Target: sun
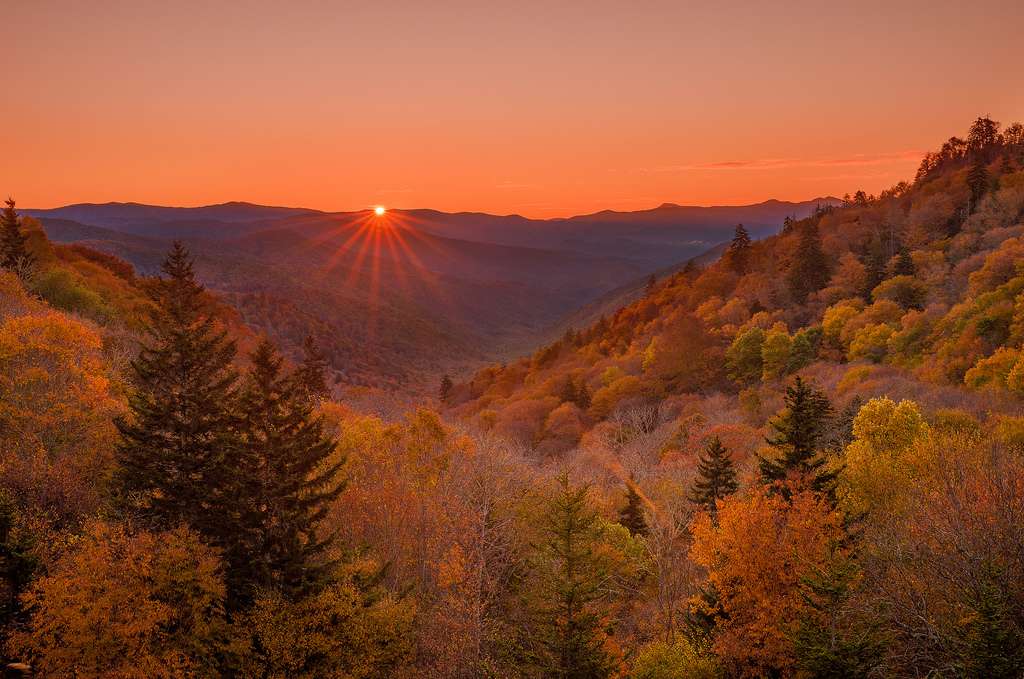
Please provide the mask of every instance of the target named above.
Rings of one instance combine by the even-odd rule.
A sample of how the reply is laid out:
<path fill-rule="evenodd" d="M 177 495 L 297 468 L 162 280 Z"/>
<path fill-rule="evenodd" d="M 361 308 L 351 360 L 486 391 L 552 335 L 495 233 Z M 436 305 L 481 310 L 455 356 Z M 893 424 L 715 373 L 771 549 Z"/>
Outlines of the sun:
<path fill-rule="evenodd" d="M 374 212 L 377 216 L 381 216 L 384 215 L 386 211 L 385 207 L 381 206 L 377 206 L 374 208 Z"/>

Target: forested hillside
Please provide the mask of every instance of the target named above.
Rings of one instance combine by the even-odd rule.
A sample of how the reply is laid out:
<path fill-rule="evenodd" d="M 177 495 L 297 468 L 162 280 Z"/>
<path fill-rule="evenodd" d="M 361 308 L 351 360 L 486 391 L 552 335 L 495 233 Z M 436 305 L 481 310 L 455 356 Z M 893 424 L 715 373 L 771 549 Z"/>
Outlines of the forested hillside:
<path fill-rule="evenodd" d="M 0 227 L 0 564 L 3 655 L 10 668 L 53 677 L 634 677 L 638 679 L 742 677 L 1020 677 L 1024 653 L 1024 128 L 981 119 L 925 159 L 916 178 L 873 197 L 860 191 L 803 219 L 786 219 L 779 234 L 758 240 L 741 224 L 721 260 L 691 263 L 647 283 L 640 298 L 520 360 L 482 369 L 467 381 L 437 375 L 438 393 L 407 413 L 383 417 L 331 399 L 326 358 L 313 340 L 287 362 L 275 344 L 241 322 L 242 291 L 214 295 L 200 284 L 200 262 L 179 242 L 163 251 L 148 277 L 122 260 L 80 245 L 55 245 L 10 201 Z"/>

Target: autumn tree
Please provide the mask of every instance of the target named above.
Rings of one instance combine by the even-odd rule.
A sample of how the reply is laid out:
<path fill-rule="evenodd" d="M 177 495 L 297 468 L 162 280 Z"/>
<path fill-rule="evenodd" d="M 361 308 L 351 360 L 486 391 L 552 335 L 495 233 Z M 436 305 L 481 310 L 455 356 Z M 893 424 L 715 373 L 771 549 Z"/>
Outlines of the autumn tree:
<path fill-rule="evenodd" d="M 343 488 L 337 477 L 344 460 L 331 457 L 338 442 L 325 436 L 322 419 L 313 415 L 301 381 L 282 371 L 283 360 L 268 340 L 263 340 L 252 355 L 252 365 L 239 391 L 239 409 L 244 418 L 240 428 L 238 466 L 233 472 L 239 477 L 240 497 L 245 503 L 239 534 L 230 542 L 225 555 L 230 564 L 229 585 L 245 601 L 258 590 L 275 590 L 292 600 L 322 588 L 336 564 L 325 553 L 331 540 L 318 537 L 317 529 L 331 502 Z"/>
<path fill-rule="evenodd" d="M 15 209 L 15 201 L 9 197 L 6 201 L 6 206 L 0 214 L 0 267 L 16 273 L 23 278 L 34 262 L 34 258 L 27 248 L 27 238 L 22 230 L 19 217 Z"/>
<path fill-rule="evenodd" d="M 738 224 L 735 228 L 734 236 L 728 248 L 728 259 L 729 265 L 735 273 L 742 276 L 749 272 L 750 264 L 750 258 L 752 246 L 750 237 L 748 232 L 742 224 Z"/>
<path fill-rule="evenodd" d="M 765 333 L 763 329 L 755 326 L 739 334 L 727 350 L 725 355 L 726 361 L 726 367 L 729 377 L 740 384 L 747 384 L 759 381 L 763 372 L 763 365 L 762 350 L 765 339 Z"/>
<path fill-rule="evenodd" d="M 798 243 L 788 275 L 788 284 L 793 297 L 797 302 L 802 304 L 810 294 L 819 290 L 827 285 L 830 274 L 830 269 L 828 261 L 822 247 L 817 222 L 813 220 L 806 220 L 801 223 Z"/>
<path fill-rule="evenodd" d="M 747 496 L 733 495 L 720 504 L 716 523 L 707 512 L 698 514 L 692 526 L 693 540 L 691 558 L 708 571 L 706 591 L 714 593 L 714 605 L 717 612 L 712 644 L 729 677 L 794 677 L 797 657 L 794 642 L 790 633 L 811 612 L 801 592 L 801 582 L 829 559 L 835 544 L 842 538 L 842 519 L 819 495 L 805 491 L 794 493 L 788 501 L 778 495 L 756 490 Z"/>
<path fill-rule="evenodd" d="M 312 400 L 318 400 L 329 398 L 331 394 L 330 389 L 327 385 L 327 360 L 311 335 L 307 335 L 303 341 L 303 360 L 295 374 L 295 380 L 302 391 Z"/>
<path fill-rule="evenodd" d="M 220 563 L 214 551 L 202 543 L 196 534 L 183 527 L 160 533 L 130 530 L 126 526 L 92 523 L 49 567 L 46 574 L 33 583 L 23 600 L 31 615 L 25 628 L 11 637 L 10 648 L 16 657 L 27 660 L 41 676 L 172 677 L 221 677 L 217 663 L 223 656 L 226 625 L 223 615 L 224 585 L 219 575 Z"/>
<path fill-rule="evenodd" d="M 775 453 L 772 457 L 759 456 L 759 466 L 763 483 L 777 488 L 785 497 L 790 491 L 782 486 L 788 481 L 805 479 L 816 492 L 832 494 L 836 472 L 826 469 L 826 459 L 819 449 L 819 444 L 832 415 L 832 409 L 827 397 L 798 376 L 786 391 L 784 409 L 769 422 L 771 433 L 766 440 Z"/>
<path fill-rule="evenodd" d="M 689 500 L 713 515 L 716 511 L 717 501 L 723 499 L 737 490 L 736 472 L 728 451 L 723 445 L 719 437 L 715 436 L 708 443 L 698 459 L 697 476 L 689 493 Z"/>
<path fill-rule="evenodd" d="M 241 651 L 238 676 L 263 677 L 267 679 L 316 679 L 323 677 L 354 679 L 371 679 L 387 676 L 408 666 L 415 653 L 414 607 L 410 599 L 401 599 L 383 590 L 373 573 L 364 563 L 349 568 L 343 576 L 316 594 L 300 601 L 294 601 L 276 591 L 264 592 L 234 626 L 235 641 Z"/>
<path fill-rule="evenodd" d="M 597 546 L 600 538 L 597 514 L 590 504 L 588 485 L 573 487 L 564 473 L 559 478 L 555 496 L 549 501 L 542 529 L 543 540 L 536 546 L 534 587 L 539 597 L 536 613 L 541 653 L 538 662 L 544 676 L 579 679 L 611 677 L 616 667 L 612 657 L 604 645 L 605 581 L 610 576 L 608 563 Z"/>
<path fill-rule="evenodd" d="M 185 522 L 220 545 L 234 538 L 234 526 L 240 515 L 238 480 L 233 456 L 238 453 L 236 372 L 231 365 L 237 349 L 224 330 L 219 330 L 207 310 L 203 287 L 196 281 L 191 256 L 177 241 L 161 266 L 164 276 L 153 283 L 149 293 L 153 304 L 141 353 L 132 364 L 134 388 L 129 397 L 130 415 L 116 421 L 122 439 L 116 451 L 121 468 L 119 478 L 122 501 L 152 525 L 164 529 Z"/>
<path fill-rule="evenodd" d="M 644 514 L 643 500 L 636 489 L 635 482 L 631 480 L 626 485 L 626 505 L 619 512 L 619 523 L 624 526 L 629 530 L 631 535 L 646 535 L 648 531 L 646 520 Z"/>

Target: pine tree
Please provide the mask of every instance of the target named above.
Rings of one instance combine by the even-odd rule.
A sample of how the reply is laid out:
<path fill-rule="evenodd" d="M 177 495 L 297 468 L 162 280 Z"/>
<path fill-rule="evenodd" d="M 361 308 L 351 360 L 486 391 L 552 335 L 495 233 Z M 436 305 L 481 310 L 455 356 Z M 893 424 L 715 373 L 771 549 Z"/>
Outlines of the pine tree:
<path fill-rule="evenodd" d="M 15 201 L 10 197 L 6 201 L 6 206 L 0 214 L 0 267 L 16 273 L 23 278 L 34 263 L 34 258 L 27 248 L 27 237 L 21 228 L 20 219 L 15 209 Z"/>
<path fill-rule="evenodd" d="M 860 292 L 861 296 L 868 302 L 872 302 L 872 292 L 878 285 L 884 281 L 886 276 L 885 267 L 885 258 L 882 252 L 880 243 L 874 242 L 864 261 L 865 273 L 863 289 Z"/>
<path fill-rule="evenodd" d="M 135 390 L 129 396 L 130 415 L 116 422 L 121 438 L 117 451 L 121 497 L 127 508 L 136 510 L 145 521 L 160 528 L 170 528 L 186 522 L 219 547 L 227 543 L 239 514 L 234 455 L 238 452 L 236 372 L 231 365 L 237 349 L 225 332 L 216 329 L 206 307 L 203 288 L 196 280 L 190 255 L 177 241 L 162 265 L 163 276 L 152 285 L 148 293 L 153 303 L 145 339 L 138 358 L 132 363 Z"/>
<path fill-rule="evenodd" d="M 737 224 L 734 235 L 728 250 L 728 261 L 730 266 L 735 273 L 742 276 L 749 272 L 750 263 L 751 243 L 751 239 L 748 232 L 742 224 Z"/>
<path fill-rule="evenodd" d="M 916 275 L 916 267 L 909 253 L 906 248 L 901 248 L 893 268 L 893 275 L 898 276 L 905 275 L 912 276 Z"/>
<path fill-rule="evenodd" d="M 716 512 L 716 501 L 723 499 L 737 490 L 736 472 L 727 450 L 722 444 L 718 436 L 714 436 L 698 459 L 698 476 L 689 494 L 690 501 L 700 506 L 714 516 Z"/>
<path fill-rule="evenodd" d="M 999 169 L 999 175 L 1004 176 L 1013 173 L 1015 170 L 1014 164 L 1011 155 L 1007 152 L 1002 156 Z"/>
<path fill-rule="evenodd" d="M 575 381 L 571 375 L 568 376 L 560 394 L 560 402 L 577 403 L 579 396 Z"/>
<path fill-rule="evenodd" d="M 445 374 L 441 380 L 439 388 L 439 398 L 442 403 L 447 403 L 454 385 L 449 375 Z"/>
<path fill-rule="evenodd" d="M 246 600 L 258 589 L 273 589 L 292 599 L 297 599 L 314 592 L 324 583 L 335 565 L 324 553 L 332 540 L 318 538 L 317 527 L 327 511 L 329 503 L 341 492 L 342 486 L 337 479 L 344 460 L 330 459 L 338 443 L 325 435 L 322 420 L 315 416 L 299 376 L 285 374 L 282 369 L 283 360 L 271 343 L 263 339 L 253 354 L 251 367 L 240 390 L 239 405 L 245 419 L 242 424 L 238 473 L 246 506 L 238 542 L 225 552 L 229 567 L 229 584 L 237 593 L 233 600 Z"/>
<path fill-rule="evenodd" d="M 537 569 L 531 588 L 541 598 L 536 609 L 538 637 L 537 642 L 542 651 L 538 660 L 542 676 L 564 679 L 598 679 L 612 676 L 615 666 L 603 643 L 602 604 L 606 595 L 605 582 L 609 574 L 609 565 L 596 547 L 598 536 L 597 514 L 590 505 L 588 485 L 573 488 L 564 474 L 559 479 L 559 490 L 549 505 L 543 527 L 544 541 L 536 547 Z"/>
<path fill-rule="evenodd" d="M 655 274 L 651 274 L 648 279 L 645 289 L 645 295 L 650 296 L 655 289 L 657 282 L 657 278 Z"/>
<path fill-rule="evenodd" d="M 794 299 L 799 303 L 804 303 L 808 295 L 821 289 L 827 284 L 830 276 L 829 266 L 821 246 L 817 223 L 812 220 L 808 220 L 801 225 L 799 244 L 788 277 L 788 283 Z"/>
<path fill-rule="evenodd" d="M 882 639 L 876 624 L 869 620 L 861 620 L 849 615 L 849 598 L 858 578 L 858 568 L 851 559 L 840 557 L 834 559 L 823 568 L 816 569 L 801 581 L 801 597 L 813 614 L 805 616 L 793 635 L 794 649 L 798 667 L 812 677 L 855 678 L 869 676 L 881 663 L 884 658 Z"/>
<path fill-rule="evenodd" d="M 980 563 L 981 577 L 973 585 L 972 615 L 966 616 L 963 632 L 963 643 L 960 660 L 965 676 L 998 679 L 1020 678 L 1020 671 L 1024 664 L 1024 635 L 1005 586 L 1005 579 L 1000 569 L 990 562 Z"/>
<path fill-rule="evenodd" d="M 17 508 L 7 493 L 3 491 L 0 495 L 0 589 L 3 593 L 0 597 L 0 631 L 0 637 L 4 636 L 22 612 L 22 603 L 19 597 L 30 582 L 39 564 L 29 536 L 16 529 Z"/>
<path fill-rule="evenodd" d="M 585 381 L 581 380 L 578 386 L 575 403 L 580 409 L 585 411 L 590 408 L 592 399 L 590 391 Z"/>
<path fill-rule="evenodd" d="M 310 401 L 317 401 L 330 397 L 330 390 L 326 382 L 327 364 L 326 358 L 319 348 L 311 335 L 307 335 L 303 342 L 303 360 L 295 375 L 295 380 L 301 390 Z"/>
<path fill-rule="evenodd" d="M 624 526 L 630 531 L 631 535 L 647 535 L 648 529 L 644 515 L 643 502 L 641 497 L 636 489 L 635 483 L 632 479 L 626 485 L 626 505 L 619 511 L 619 523 Z"/>
<path fill-rule="evenodd" d="M 826 459 L 819 451 L 819 445 L 832 414 L 831 406 L 826 396 L 798 376 L 786 390 L 785 407 L 769 424 L 772 434 L 765 440 L 777 453 L 778 457 L 768 458 L 759 456 L 759 465 L 763 483 L 770 485 L 788 498 L 789 492 L 778 485 L 796 476 L 807 479 L 812 490 L 824 493 L 831 499 L 834 491 L 835 472 L 825 469 Z"/>
<path fill-rule="evenodd" d="M 976 211 L 978 206 L 988 189 L 989 181 L 989 177 L 987 168 L 983 158 L 979 156 L 978 160 L 972 165 L 967 175 L 967 184 L 971 193 L 970 213 Z"/>

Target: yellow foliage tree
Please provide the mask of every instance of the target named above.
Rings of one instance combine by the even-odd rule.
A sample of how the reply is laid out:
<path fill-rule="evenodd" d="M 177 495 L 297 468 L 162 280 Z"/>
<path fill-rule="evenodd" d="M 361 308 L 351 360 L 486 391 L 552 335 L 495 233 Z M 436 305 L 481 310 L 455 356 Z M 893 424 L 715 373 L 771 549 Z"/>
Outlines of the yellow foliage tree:
<path fill-rule="evenodd" d="M 31 615 L 25 630 L 15 633 L 8 644 L 12 655 L 27 659 L 41 676 L 67 677 L 82 676 L 132 679 L 221 676 L 214 662 L 226 629 L 221 610 L 226 590 L 219 575 L 220 561 L 214 551 L 201 543 L 196 535 L 183 527 L 165 533 L 131 532 L 123 526 L 96 522 L 88 526 L 83 536 L 76 538 L 22 598 Z"/>

